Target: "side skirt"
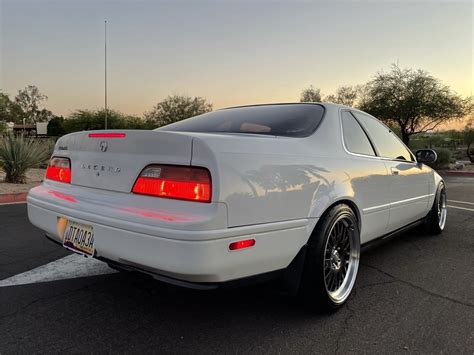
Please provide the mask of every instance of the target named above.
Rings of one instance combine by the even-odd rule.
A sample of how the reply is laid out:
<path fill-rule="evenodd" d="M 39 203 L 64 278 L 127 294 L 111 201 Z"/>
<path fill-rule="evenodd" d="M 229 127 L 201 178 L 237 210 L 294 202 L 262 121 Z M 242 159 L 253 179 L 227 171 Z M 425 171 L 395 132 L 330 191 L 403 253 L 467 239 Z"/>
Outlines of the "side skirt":
<path fill-rule="evenodd" d="M 419 220 L 411 223 L 403 227 L 384 235 L 380 237 L 370 241 L 362 245 L 361 246 L 361 252 L 366 252 L 376 247 L 389 241 L 403 233 L 416 227 L 424 223 L 425 219 L 426 218 L 423 218 Z"/>

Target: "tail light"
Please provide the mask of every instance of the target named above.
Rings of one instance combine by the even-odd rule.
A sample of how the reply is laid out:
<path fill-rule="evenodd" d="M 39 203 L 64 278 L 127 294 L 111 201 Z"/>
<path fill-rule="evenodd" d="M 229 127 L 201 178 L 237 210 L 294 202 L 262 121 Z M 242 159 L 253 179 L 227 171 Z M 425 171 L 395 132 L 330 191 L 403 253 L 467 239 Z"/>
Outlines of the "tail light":
<path fill-rule="evenodd" d="M 56 157 L 52 157 L 50 161 L 46 173 L 46 179 L 52 180 L 64 183 L 71 183 L 71 166 L 69 158 Z"/>
<path fill-rule="evenodd" d="M 136 181 L 132 190 L 133 193 L 167 198 L 203 202 L 211 202 L 211 177 L 209 172 L 206 168 L 186 166 L 156 165 L 151 165 L 144 169 Z"/>

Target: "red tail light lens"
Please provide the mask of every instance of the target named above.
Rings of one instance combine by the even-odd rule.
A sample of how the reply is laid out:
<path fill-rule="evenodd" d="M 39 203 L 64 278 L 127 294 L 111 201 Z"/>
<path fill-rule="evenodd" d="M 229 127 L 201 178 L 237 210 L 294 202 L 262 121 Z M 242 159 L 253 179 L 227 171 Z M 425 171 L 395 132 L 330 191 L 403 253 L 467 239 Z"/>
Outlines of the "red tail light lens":
<path fill-rule="evenodd" d="M 211 177 L 209 172 L 206 168 L 196 167 L 173 166 L 167 165 L 153 165 L 144 169 L 136 181 L 132 191 L 133 193 L 160 197 L 201 202 L 211 202 Z"/>
<path fill-rule="evenodd" d="M 89 133 L 88 136 L 90 138 L 125 138 L 127 134 L 123 133 Z"/>
<path fill-rule="evenodd" d="M 50 161 L 46 173 L 46 179 L 52 180 L 64 183 L 71 183 L 71 167 L 70 160 L 67 158 L 57 157 L 53 157 Z"/>

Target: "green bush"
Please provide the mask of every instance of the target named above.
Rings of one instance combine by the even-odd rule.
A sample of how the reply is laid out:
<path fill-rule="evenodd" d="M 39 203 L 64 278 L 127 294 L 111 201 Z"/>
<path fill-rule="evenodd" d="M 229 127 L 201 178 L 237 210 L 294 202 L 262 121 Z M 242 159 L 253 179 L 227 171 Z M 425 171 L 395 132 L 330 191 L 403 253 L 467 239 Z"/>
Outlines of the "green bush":
<path fill-rule="evenodd" d="M 468 155 L 469 160 L 470 158 L 471 163 L 474 163 L 474 147 L 473 147 L 469 149 L 469 152 L 466 151 L 466 155 Z"/>
<path fill-rule="evenodd" d="M 71 114 L 68 118 L 63 121 L 54 123 L 60 125 L 62 130 L 61 133 L 64 134 L 87 130 L 99 130 L 104 129 L 105 115 L 105 110 L 77 110 Z M 114 110 L 108 110 L 107 113 L 108 129 L 149 129 L 149 124 L 139 117 L 126 115 Z"/>
<path fill-rule="evenodd" d="M 34 166 L 34 167 L 46 169 L 49 163 L 49 158 L 52 156 L 56 142 L 55 140 L 50 138 L 42 141 L 41 144 L 46 151 L 46 159 L 41 162 L 36 166 Z"/>
<path fill-rule="evenodd" d="M 40 141 L 36 139 L 10 134 L 0 139 L 0 168 L 6 175 L 6 176 L 4 181 L 10 183 L 26 183 L 26 174 L 28 169 L 40 166 L 42 164 L 49 159 L 51 144 L 49 141 Z"/>
<path fill-rule="evenodd" d="M 2 134 L 7 131 L 7 123 L 5 121 L 1 121 L 0 119 L 0 134 Z"/>
<path fill-rule="evenodd" d="M 452 155 L 450 150 L 448 149 L 443 148 L 439 148 L 434 150 L 436 151 L 438 157 L 437 160 L 432 166 L 435 169 L 444 169 L 448 168 L 450 163 L 451 163 L 451 159 Z"/>
<path fill-rule="evenodd" d="M 50 136 L 55 137 L 59 137 L 65 134 L 66 132 L 64 128 L 64 118 L 62 117 L 56 117 L 52 119 L 48 122 L 47 129 L 47 135 Z"/>
<path fill-rule="evenodd" d="M 60 137 L 66 134 L 80 131 L 93 130 L 100 130 L 104 129 L 105 123 L 105 110 L 76 110 L 67 118 L 57 117 L 50 120 L 47 128 L 48 132 L 48 136 Z M 137 116 L 123 114 L 123 113 L 113 110 L 107 110 L 107 129 L 152 129 L 154 128 L 152 124 Z"/>
<path fill-rule="evenodd" d="M 455 160 L 466 160 L 467 158 L 466 151 L 463 149 L 458 149 L 452 152 L 452 159 Z"/>

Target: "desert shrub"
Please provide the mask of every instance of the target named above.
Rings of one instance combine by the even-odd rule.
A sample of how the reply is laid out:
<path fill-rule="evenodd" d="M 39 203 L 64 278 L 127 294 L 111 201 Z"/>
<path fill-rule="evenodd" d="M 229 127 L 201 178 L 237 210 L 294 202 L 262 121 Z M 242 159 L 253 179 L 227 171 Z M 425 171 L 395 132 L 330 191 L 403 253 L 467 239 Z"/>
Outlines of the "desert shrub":
<path fill-rule="evenodd" d="M 463 149 L 458 149 L 452 152 L 452 159 L 455 160 L 466 160 L 467 156 L 466 155 L 466 151 Z"/>
<path fill-rule="evenodd" d="M 6 132 L 7 132 L 8 128 L 7 123 L 4 121 L 0 120 L 0 135 L 1 135 Z"/>
<path fill-rule="evenodd" d="M 36 167 L 41 168 L 47 168 L 49 161 L 49 159 L 52 155 L 53 154 L 56 141 L 55 140 L 50 138 L 50 139 L 43 140 L 41 143 L 46 151 L 46 154 L 47 158 L 41 162 L 38 166 L 34 166 Z"/>
<path fill-rule="evenodd" d="M 104 129 L 105 115 L 105 110 L 77 110 L 71 114 L 68 118 L 62 121 L 55 122 L 55 124 L 60 126 L 60 133 L 59 135 L 75 132 L 89 130 L 99 130 Z M 114 110 L 107 110 L 108 124 L 108 129 L 148 129 L 149 127 L 146 121 L 139 117 L 126 115 Z"/>
<path fill-rule="evenodd" d="M 434 150 L 436 151 L 438 157 L 437 160 L 432 166 L 435 169 L 444 169 L 448 168 L 450 163 L 451 163 L 451 159 L 452 155 L 450 149 L 439 148 Z"/>
<path fill-rule="evenodd" d="M 467 153 L 465 154 L 467 154 L 469 159 L 470 159 L 471 163 L 474 163 L 474 147 L 471 147 Z"/>
<path fill-rule="evenodd" d="M 4 182 L 13 183 L 26 183 L 26 174 L 28 169 L 40 166 L 42 164 L 49 159 L 50 150 L 50 142 L 40 141 L 35 139 L 22 136 L 16 136 L 11 134 L 0 139 L 0 169 L 6 174 Z"/>
<path fill-rule="evenodd" d="M 52 119 L 48 122 L 47 128 L 47 132 L 48 136 L 58 137 L 64 135 L 66 132 L 64 128 L 64 118 L 62 117 L 56 117 Z"/>

